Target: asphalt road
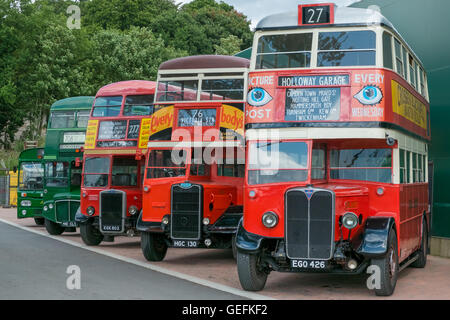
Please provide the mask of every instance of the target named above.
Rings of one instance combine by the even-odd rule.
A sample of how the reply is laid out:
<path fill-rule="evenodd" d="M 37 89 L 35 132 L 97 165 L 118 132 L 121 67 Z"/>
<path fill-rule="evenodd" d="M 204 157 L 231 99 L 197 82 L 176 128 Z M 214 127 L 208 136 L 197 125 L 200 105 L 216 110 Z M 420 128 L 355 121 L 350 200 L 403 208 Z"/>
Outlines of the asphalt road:
<path fill-rule="evenodd" d="M 237 299 L 243 299 L 237 296 L 153 271 L 148 269 L 76 247 L 42 236 L 16 228 L 0 222 L 0 299 L 90 299 L 128 299 L 132 300 L 145 299 L 177 300 L 182 299 L 196 300 Z M 69 283 L 76 285 L 73 275 L 67 273 L 68 266 L 79 266 L 80 274 L 80 289 L 68 290 L 67 281 L 70 276 Z"/>

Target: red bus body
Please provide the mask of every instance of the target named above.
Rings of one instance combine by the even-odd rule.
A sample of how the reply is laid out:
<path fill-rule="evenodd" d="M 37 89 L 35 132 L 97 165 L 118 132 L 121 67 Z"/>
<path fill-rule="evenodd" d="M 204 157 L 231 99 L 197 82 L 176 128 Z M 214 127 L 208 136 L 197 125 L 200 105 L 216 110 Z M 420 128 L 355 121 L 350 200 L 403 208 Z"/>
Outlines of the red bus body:
<path fill-rule="evenodd" d="M 98 91 L 90 117 L 86 137 L 84 163 L 93 165 L 84 168 L 81 192 L 81 214 L 79 218 L 83 223 L 84 228 L 82 234 L 83 238 L 89 245 L 102 240 L 104 235 L 115 236 L 115 235 L 134 234 L 137 216 L 142 208 L 142 178 L 151 119 L 156 82 L 135 80 L 115 83 L 105 86 Z M 96 241 L 89 241 L 92 233 L 97 234 Z M 104 202 L 102 208 L 102 198 Z"/>
<path fill-rule="evenodd" d="M 143 210 L 138 222 L 138 230 L 142 232 L 142 247 L 144 255 L 148 260 L 155 261 L 162 260 L 168 247 L 197 248 L 231 248 L 233 235 L 242 216 L 243 206 L 244 162 L 245 156 L 243 148 L 244 106 L 244 84 L 249 61 L 241 58 L 218 56 L 195 56 L 176 59 L 163 63 L 160 68 L 155 103 L 156 111 L 153 115 L 150 139 L 148 144 L 146 173 L 144 179 Z M 224 84 L 220 89 L 231 90 L 228 84 L 239 82 L 240 94 L 234 98 L 213 89 L 207 92 L 199 92 L 184 87 L 187 83 L 177 82 L 174 73 L 181 79 L 185 78 L 184 73 L 188 73 L 194 80 L 202 83 L 204 91 L 209 83 Z M 178 166 L 172 163 L 172 152 L 183 156 L 183 162 Z M 165 249 L 158 252 L 152 245 L 159 241 Z M 204 74 L 202 80 L 193 76 L 196 72 Z M 172 75 L 169 82 L 164 80 L 168 73 Z M 206 160 L 207 155 L 211 155 L 211 161 Z M 239 156 L 242 163 L 235 163 Z M 230 72 L 232 78 L 226 78 Z M 224 162 L 217 161 L 220 157 Z"/>
<path fill-rule="evenodd" d="M 382 278 L 389 271 L 388 276 L 375 292 L 380 295 L 392 295 L 397 277 L 397 271 L 411 264 L 423 267 L 426 256 L 427 237 L 431 219 L 428 184 L 428 144 L 430 140 L 429 110 L 424 73 L 417 58 L 390 24 L 378 13 L 369 13 L 377 18 L 372 26 L 353 20 L 357 9 L 331 7 L 328 13 L 336 15 L 334 24 L 307 26 L 299 15 L 300 25 L 289 29 L 289 23 L 295 21 L 293 15 L 267 17 L 257 28 L 249 77 L 249 93 L 246 106 L 246 174 L 244 194 L 244 217 L 237 234 L 238 270 L 242 286 L 247 290 L 260 290 L 264 287 L 267 276 L 271 271 L 294 272 L 327 272 L 357 274 L 388 259 L 389 268 L 381 269 Z M 299 55 L 300 49 L 289 56 L 287 44 L 277 55 L 275 47 L 284 39 L 298 35 L 313 42 Z M 279 67 L 294 58 L 307 62 L 302 68 Z M 260 155 L 277 161 L 278 167 L 263 164 Z M 396 42 L 403 48 L 404 58 L 396 59 Z M 401 76 L 400 62 L 412 69 Z M 355 64 L 339 68 L 340 63 L 344 64 L 354 60 Z M 309 19 L 320 13 L 311 9 Z M 304 9 L 300 6 L 299 11 L 319 6 L 331 6 L 318 4 Z M 373 47 L 366 43 L 373 37 Z M 337 63 L 332 67 L 326 68 L 327 63 Z M 372 61 L 366 66 L 359 61 Z"/>

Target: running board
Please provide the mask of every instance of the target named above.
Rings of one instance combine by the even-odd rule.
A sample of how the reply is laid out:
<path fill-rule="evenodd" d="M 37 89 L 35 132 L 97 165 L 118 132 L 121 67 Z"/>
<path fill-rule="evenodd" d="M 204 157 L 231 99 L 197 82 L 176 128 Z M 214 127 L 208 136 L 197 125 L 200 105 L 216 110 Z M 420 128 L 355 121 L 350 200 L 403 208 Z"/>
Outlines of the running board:
<path fill-rule="evenodd" d="M 400 271 L 401 271 L 406 268 L 413 263 L 419 258 L 418 254 L 416 252 L 416 254 L 405 261 L 401 263 L 399 270 Z"/>

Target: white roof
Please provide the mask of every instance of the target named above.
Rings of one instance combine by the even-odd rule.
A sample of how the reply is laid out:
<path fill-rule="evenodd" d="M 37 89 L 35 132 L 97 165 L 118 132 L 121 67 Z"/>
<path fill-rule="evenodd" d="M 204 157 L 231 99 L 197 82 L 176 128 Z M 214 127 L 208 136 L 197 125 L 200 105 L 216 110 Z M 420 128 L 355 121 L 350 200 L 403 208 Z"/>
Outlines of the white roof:
<path fill-rule="evenodd" d="M 340 7 L 335 7 L 334 25 L 347 25 L 351 24 L 364 25 L 377 25 L 384 24 L 395 30 L 395 29 L 391 22 L 379 12 L 375 10 L 358 8 Z M 279 28 L 298 27 L 298 11 L 296 6 L 295 10 L 289 12 L 270 15 L 264 18 L 257 24 L 256 29 Z"/>

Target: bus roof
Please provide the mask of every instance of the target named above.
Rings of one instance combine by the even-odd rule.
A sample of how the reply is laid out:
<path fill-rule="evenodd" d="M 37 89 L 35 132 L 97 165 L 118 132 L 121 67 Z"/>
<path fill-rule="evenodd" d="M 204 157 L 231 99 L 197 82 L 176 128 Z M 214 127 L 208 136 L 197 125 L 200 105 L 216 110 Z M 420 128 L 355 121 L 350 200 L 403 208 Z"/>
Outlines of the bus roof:
<path fill-rule="evenodd" d="M 191 56 L 173 59 L 165 62 L 160 65 L 159 70 L 169 70 L 192 69 L 228 68 L 248 68 L 251 62 L 247 59 L 234 56 L 216 55 L 198 55 L 196 56 Z"/>
<path fill-rule="evenodd" d="M 152 81 L 140 80 L 131 80 L 127 81 L 123 81 L 109 84 L 99 89 L 95 97 L 101 96 L 122 95 L 133 95 L 148 94 L 148 91 L 156 90 L 156 82 Z"/>
<path fill-rule="evenodd" d="M 81 96 L 77 97 L 72 97 L 60 100 L 55 102 L 51 107 L 51 111 L 57 110 L 72 109 L 76 108 L 77 109 L 91 109 L 93 103 L 94 97 L 90 96 Z"/>

